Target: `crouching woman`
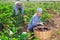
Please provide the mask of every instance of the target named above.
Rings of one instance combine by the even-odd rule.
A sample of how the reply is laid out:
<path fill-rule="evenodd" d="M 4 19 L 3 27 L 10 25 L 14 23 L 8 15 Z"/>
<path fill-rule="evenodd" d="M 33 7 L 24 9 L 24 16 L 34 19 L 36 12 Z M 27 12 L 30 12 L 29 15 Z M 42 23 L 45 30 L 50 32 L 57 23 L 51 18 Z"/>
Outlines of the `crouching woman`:
<path fill-rule="evenodd" d="M 39 25 L 43 25 L 43 22 L 41 22 L 40 18 L 42 14 L 42 8 L 37 8 L 37 10 L 33 17 L 32 18 L 29 24 L 28 23 L 28 28 L 29 32 L 33 32 L 33 28 L 38 25 L 41 24 Z"/>

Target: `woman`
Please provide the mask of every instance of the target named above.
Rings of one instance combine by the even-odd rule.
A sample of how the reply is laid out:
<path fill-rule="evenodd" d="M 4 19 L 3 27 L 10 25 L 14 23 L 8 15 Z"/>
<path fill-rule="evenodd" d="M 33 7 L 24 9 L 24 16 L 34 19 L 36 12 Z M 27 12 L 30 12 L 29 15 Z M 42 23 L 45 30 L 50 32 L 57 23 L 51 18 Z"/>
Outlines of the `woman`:
<path fill-rule="evenodd" d="M 13 15 L 18 15 L 18 9 L 20 11 L 21 15 L 23 14 L 24 10 L 24 8 L 23 3 L 22 3 L 18 1 L 14 4 L 14 11 Z"/>
<path fill-rule="evenodd" d="M 35 14 L 32 18 L 28 26 L 28 30 L 31 32 L 33 32 L 33 28 L 38 25 L 38 24 L 43 25 L 43 22 L 41 22 L 40 18 L 42 14 L 42 8 L 37 8 L 37 12 Z"/>
<path fill-rule="evenodd" d="M 14 11 L 12 16 L 14 17 L 15 20 L 17 21 L 18 24 L 15 25 L 18 26 L 18 24 L 20 25 L 21 24 L 22 26 L 24 26 L 24 20 L 23 20 L 24 18 L 23 17 L 24 14 L 23 14 L 24 13 L 24 6 L 23 6 L 23 3 L 18 1 L 14 4 Z M 20 18 L 19 18 L 20 17 Z M 20 24 L 19 23 L 20 23 Z"/>

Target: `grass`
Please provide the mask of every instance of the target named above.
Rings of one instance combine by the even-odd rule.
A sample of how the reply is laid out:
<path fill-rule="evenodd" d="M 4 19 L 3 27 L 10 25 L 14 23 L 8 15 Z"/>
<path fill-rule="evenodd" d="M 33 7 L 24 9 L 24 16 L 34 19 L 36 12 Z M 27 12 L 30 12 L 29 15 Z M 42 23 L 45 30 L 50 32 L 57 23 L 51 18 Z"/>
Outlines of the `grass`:
<path fill-rule="evenodd" d="M 60 35 L 60 31 L 57 31 L 57 34 Z"/>

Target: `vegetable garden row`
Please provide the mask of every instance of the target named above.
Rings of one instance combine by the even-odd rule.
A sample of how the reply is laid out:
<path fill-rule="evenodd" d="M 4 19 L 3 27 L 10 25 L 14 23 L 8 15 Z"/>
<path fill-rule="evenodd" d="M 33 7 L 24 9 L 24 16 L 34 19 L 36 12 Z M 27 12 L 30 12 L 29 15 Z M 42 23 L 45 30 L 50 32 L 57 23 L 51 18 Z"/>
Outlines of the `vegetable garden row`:
<path fill-rule="evenodd" d="M 29 33 L 26 34 L 20 34 L 20 33 L 17 33 L 17 30 L 23 26 L 20 25 L 21 23 L 18 22 L 21 20 L 19 15 L 16 18 L 18 18 L 18 21 L 14 19 L 12 16 L 13 13 L 13 6 L 14 6 L 14 3 L 12 3 L 10 2 L 9 4 L 8 2 L 4 2 L 4 3 L 0 2 L 0 22 L 2 22 L 3 25 L 4 25 L 4 28 L 3 29 L 1 29 L 0 34 L 1 35 L 0 38 L 1 40 L 24 40 L 25 37 L 26 37 L 26 40 L 28 40 Z M 55 12 L 60 15 L 60 2 L 42 2 L 40 3 L 40 2 L 36 2 L 35 4 L 34 2 L 24 2 L 24 19 L 23 20 L 25 24 L 27 24 L 27 26 L 32 16 L 34 15 L 35 12 L 36 12 L 36 10 L 38 7 L 41 7 L 43 9 L 43 15 L 42 14 L 41 21 L 45 21 L 49 19 L 52 18 L 52 15 L 49 14 L 49 13 L 46 12 L 47 9 L 51 10 Z M 37 40 L 37 39 L 34 39 L 34 40 Z M 13 22 L 15 22 L 13 23 Z M 24 38 L 22 39 L 22 38 Z M 16 33 L 17 33 L 17 34 Z"/>

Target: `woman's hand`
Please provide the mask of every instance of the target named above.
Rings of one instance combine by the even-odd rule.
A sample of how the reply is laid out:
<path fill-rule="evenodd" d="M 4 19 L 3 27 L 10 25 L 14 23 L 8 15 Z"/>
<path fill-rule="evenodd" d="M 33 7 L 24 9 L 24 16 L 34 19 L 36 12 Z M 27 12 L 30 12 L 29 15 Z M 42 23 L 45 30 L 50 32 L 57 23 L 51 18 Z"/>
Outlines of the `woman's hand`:
<path fill-rule="evenodd" d="M 43 23 L 43 22 L 38 22 L 37 24 L 45 25 Z"/>
<path fill-rule="evenodd" d="M 28 32 L 29 32 L 28 28 L 27 31 Z"/>

